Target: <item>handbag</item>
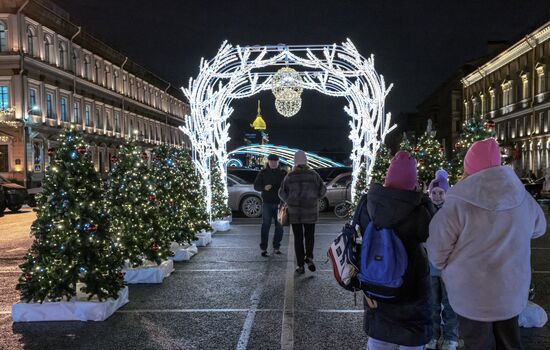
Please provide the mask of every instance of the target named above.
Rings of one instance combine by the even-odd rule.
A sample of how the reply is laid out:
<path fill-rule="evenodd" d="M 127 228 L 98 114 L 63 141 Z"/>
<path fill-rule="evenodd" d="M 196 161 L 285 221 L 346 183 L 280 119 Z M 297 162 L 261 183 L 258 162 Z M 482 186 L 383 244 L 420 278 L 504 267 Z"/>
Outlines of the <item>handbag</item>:
<path fill-rule="evenodd" d="M 277 219 L 279 223 L 283 226 L 289 226 L 288 206 L 287 205 L 286 203 L 281 203 L 283 204 L 279 204 L 277 215 Z"/>

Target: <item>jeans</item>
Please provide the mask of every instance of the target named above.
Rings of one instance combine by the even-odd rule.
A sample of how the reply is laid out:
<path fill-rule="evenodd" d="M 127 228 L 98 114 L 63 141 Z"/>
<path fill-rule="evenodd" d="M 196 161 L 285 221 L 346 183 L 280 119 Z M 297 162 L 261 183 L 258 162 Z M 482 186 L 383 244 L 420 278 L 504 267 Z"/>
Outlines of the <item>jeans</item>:
<path fill-rule="evenodd" d="M 425 345 L 419 346 L 402 346 L 395 344 L 389 343 L 371 338 L 369 337 L 367 344 L 367 350 L 423 350 L 425 349 Z"/>
<path fill-rule="evenodd" d="M 445 286 L 441 277 L 431 276 L 431 291 L 432 299 L 431 297 L 432 311 L 432 322 L 433 334 L 432 339 L 439 339 L 442 333 L 444 340 L 458 341 L 458 318 L 449 303 L 448 297 Z"/>
<path fill-rule="evenodd" d="M 306 257 L 311 260 L 313 260 L 314 236 L 315 224 L 292 224 L 292 229 L 294 236 L 294 241 L 295 253 L 298 266 L 304 266 L 305 259 Z M 304 250 L 304 237 L 305 239 L 305 253 Z"/>
<path fill-rule="evenodd" d="M 461 336 L 464 341 L 464 348 L 468 350 L 522 350 L 521 339 L 518 321 L 518 316 L 508 320 L 491 322 L 485 322 L 470 320 L 459 315 L 460 330 Z"/>
<path fill-rule="evenodd" d="M 279 249 L 280 247 L 283 235 L 283 226 L 278 222 L 277 218 L 278 204 L 272 203 L 263 203 L 262 212 L 262 218 L 263 220 L 261 230 L 261 237 L 260 250 L 267 250 L 269 237 L 269 232 L 271 225 L 272 220 L 276 221 L 275 222 L 275 231 L 273 241 L 273 249 Z"/>

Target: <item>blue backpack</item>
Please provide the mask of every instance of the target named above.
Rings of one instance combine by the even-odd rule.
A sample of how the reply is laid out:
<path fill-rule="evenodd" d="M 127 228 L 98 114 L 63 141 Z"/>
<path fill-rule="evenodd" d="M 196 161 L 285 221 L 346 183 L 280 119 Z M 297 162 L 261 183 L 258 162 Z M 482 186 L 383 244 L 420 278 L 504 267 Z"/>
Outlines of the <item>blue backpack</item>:
<path fill-rule="evenodd" d="M 408 256 L 402 241 L 392 229 L 376 227 L 371 219 L 364 232 L 362 242 L 360 258 L 360 270 L 358 276 L 362 289 L 366 296 L 372 299 L 382 301 L 388 301 L 395 300 L 398 296 L 398 292 L 403 283 L 403 279 L 407 269 L 408 263 Z"/>

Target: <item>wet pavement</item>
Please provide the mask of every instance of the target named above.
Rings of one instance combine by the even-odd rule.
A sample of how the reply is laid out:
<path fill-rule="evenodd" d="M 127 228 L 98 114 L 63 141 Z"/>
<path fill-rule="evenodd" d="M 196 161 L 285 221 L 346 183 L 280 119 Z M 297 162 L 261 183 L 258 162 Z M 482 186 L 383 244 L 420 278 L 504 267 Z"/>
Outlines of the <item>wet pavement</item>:
<path fill-rule="evenodd" d="M 201 249 L 189 262 L 175 263 L 176 271 L 160 285 L 131 285 L 129 303 L 104 322 L 56 322 L 12 324 L 10 313 L 11 304 L 19 299 L 14 289 L 18 275 L 17 266 L 21 261 L 23 251 L 29 245 L 28 230 L 34 213 L 9 214 L 0 219 L 0 349 L 202 349 L 362 349 L 366 340 L 362 327 L 362 303 L 355 305 L 353 295 L 342 289 L 334 282 L 329 264 L 325 262 L 327 248 L 343 223 L 328 214 L 323 215 L 316 229 L 315 258 L 318 271 L 300 276 L 294 276 L 294 253 L 289 249 L 289 235 L 286 227 L 282 249 L 284 255 L 264 258 L 259 255 L 259 219 L 236 218 L 232 224 L 231 231 L 215 234 L 212 245 Z M 533 276 L 536 286 L 535 302 L 550 311 L 550 234 L 533 242 Z M 550 349 L 550 325 L 542 329 L 522 330 L 525 349 Z M 18 233 L 12 232 L 17 227 Z"/>

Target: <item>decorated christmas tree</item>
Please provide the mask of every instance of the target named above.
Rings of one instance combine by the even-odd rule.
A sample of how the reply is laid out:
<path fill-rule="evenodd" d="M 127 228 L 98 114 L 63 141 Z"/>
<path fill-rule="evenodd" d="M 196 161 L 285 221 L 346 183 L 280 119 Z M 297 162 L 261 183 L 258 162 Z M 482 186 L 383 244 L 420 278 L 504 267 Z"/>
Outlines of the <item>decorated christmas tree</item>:
<path fill-rule="evenodd" d="M 365 162 L 364 164 L 363 162 L 359 169 L 357 180 L 355 184 L 355 192 L 354 197 L 352 201 L 353 207 L 353 211 L 362 196 L 365 192 L 366 187 L 367 189 L 367 178 Z"/>
<path fill-rule="evenodd" d="M 381 144 L 378 150 L 376 155 L 376 159 L 374 165 L 372 169 L 371 178 L 371 182 L 376 183 L 384 183 L 385 176 L 391 160 L 391 154 L 389 149 L 383 144 Z"/>
<path fill-rule="evenodd" d="M 449 182 L 452 184 L 456 183 L 463 174 L 463 161 L 466 153 L 469 148 L 474 142 L 495 136 L 494 126 L 495 126 L 494 122 L 477 116 L 465 121 L 462 126 L 462 132 L 458 141 L 455 145 L 454 155 L 452 160 L 450 163 Z"/>
<path fill-rule="evenodd" d="M 417 161 L 417 174 L 419 180 L 428 185 L 433 178 L 436 171 L 446 165 L 442 146 L 441 145 L 431 132 L 427 132 L 420 137 L 416 146 L 413 152 L 413 154 Z"/>
<path fill-rule="evenodd" d="M 187 213 L 185 222 L 182 224 L 183 231 L 189 235 L 194 235 L 203 231 L 212 231 L 209 222 L 209 217 L 206 208 L 205 200 L 206 192 L 204 188 L 201 184 L 201 179 L 188 153 L 184 150 L 177 150 L 175 156 L 178 174 L 181 174 L 182 180 L 180 185 L 183 196 L 184 209 Z"/>
<path fill-rule="evenodd" d="M 399 150 L 403 150 L 408 152 L 411 153 L 413 152 L 413 148 L 414 148 L 412 144 L 409 140 L 406 135 L 406 133 L 403 133 L 403 137 L 401 142 L 399 146 Z"/>
<path fill-rule="evenodd" d="M 31 231 L 34 241 L 21 267 L 22 271 L 17 288 L 21 293 L 21 300 L 27 302 L 61 301 L 75 296 L 78 288 L 90 298 L 96 297 L 100 300 L 118 297 L 118 292 L 123 286 L 122 263 L 115 244 L 109 234 L 109 224 L 104 208 L 102 183 L 98 174 L 95 170 L 82 135 L 73 129 L 62 132 L 59 148 L 47 150 L 51 160 L 43 185 L 43 193 L 38 199 L 37 218 L 31 226 Z"/>
<path fill-rule="evenodd" d="M 224 218 L 231 215 L 231 211 L 227 203 L 228 198 L 225 193 L 225 183 L 222 181 L 221 174 L 217 166 L 212 166 L 211 177 L 212 199 L 212 219 L 215 220 Z"/>
<path fill-rule="evenodd" d="M 159 222 L 160 210 L 159 197 L 157 193 L 157 184 L 148 167 L 148 154 L 137 145 L 136 140 L 131 140 L 120 148 L 118 157 L 113 155 L 111 161 L 115 164 L 110 174 L 110 180 L 108 194 L 108 205 L 111 222 L 111 232 L 120 247 L 122 257 L 130 262 L 133 267 L 142 265 L 145 259 L 159 264 L 170 255 L 170 240 L 166 235 Z"/>

